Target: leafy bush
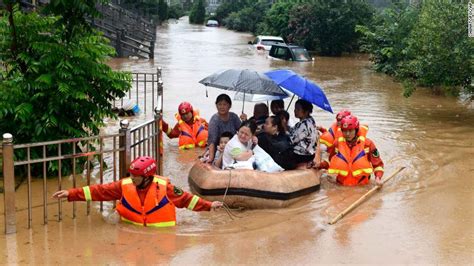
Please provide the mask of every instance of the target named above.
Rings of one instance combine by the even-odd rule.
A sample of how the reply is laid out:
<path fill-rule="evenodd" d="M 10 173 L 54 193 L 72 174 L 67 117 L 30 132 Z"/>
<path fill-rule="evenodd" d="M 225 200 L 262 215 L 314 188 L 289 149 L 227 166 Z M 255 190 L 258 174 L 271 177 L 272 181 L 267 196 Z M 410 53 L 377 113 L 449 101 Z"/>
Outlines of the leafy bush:
<path fill-rule="evenodd" d="M 91 8 L 95 8 L 95 3 L 88 6 L 81 1 L 75 6 L 67 1 L 54 1 L 46 11 L 53 15 L 41 16 L 36 13 L 23 14 L 16 9 L 12 10 L 10 5 L 9 12 L 4 12 L 0 18 L 0 62 L 4 65 L 0 69 L 0 132 L 8 132 L 13 134 L 16 143 L 35 142 L 86 136 L 99 133 L 105 117 L 114 117 L 111 102 L 115 98 L 124 96 L 131 86 L 131 76 L 127 73 L 112 70 L 105 62 L 115 51 L 108 44 L 108 40 L 99 33 L 91 29 L 83 19 L 86 14 L 92 14 Z M 54 16 L 55 12 L 70 14 L 68 17 Z"/>
<path fill-rule="evenodd" d="M 236 12 L 250 5 L 248 0 L 224 0 L 218 7 L 216 10 L 216 20 L 217 20 L 224 23 L 222 24 L 226 26 L 228 25 L 224 22 L 226 21 L 225 19 L 229 17 L 231 13 Z"/>
<path fill-rule="evenodd" d="M 256 33 L 259 23 L 261 23 L 267 10 L 269 9 L 269 5 L 267 1 L 263 0 L 258 1 L 244 8 L 237 12 L 230 13 L 228 17 L 224 19 L 224 23 L 228 29 L 239 31 L 246 31 Z"/>
<path fill-rule="evenodd" d="M 197 0 L 199 1 L 195 1 L 191 10 L 189 17 L 189 22 L 193 24 L 203 24 L 205 19 L 205 13 L 204 0 Z"/>
<path fill-rule="evenodd" d="M 404 60 L 409 36 L 418 19 L 419 10 L 400 2 L 396 2 L 389 8 L 384 10 L 376 16 L 372 25 L 365 26 L 359 25 L 356 27 L 356 31 L 362 33 L 363 37 L 361 40 L 361 50 L 371 54 L 371 59 L 374 63 L 374 67 L 376 70 L 387 74 L 394 75 L 399 68 L 399 64 Z"/>
<path fill-rule="evenodd" d="M 426 1 L 418 9 L 396 3 L 393 7 L 382 13 L 375 21 L 374 25 L 367 27 L 358 27 L 358 31 L 364 34 L 363 49 L 371 53 L 375 69 L 382 72 L 393 75 L 402 81 L 404 85 L 404 96 L 411 96 L 417 85 L 429 87 L 436 90 L 442 90 L 448 94 L 458 94 L 461 89 L 465 89 L 468 95 L 474 95 L 474 90 L 471 83 L 474 70 L 474 40 L 468 37 L 467 28 L 467 3 L 454 3 L 446 1 Z"/>
<path fill-rule="evenodd" d="M 345 52 L 351 52 L 358 49 L 358 42 L 359 34 L 355 32 L 355 25 L 367 25 L 371 22 L 373 14 L 373 8 L 364 1 L 348 1 L 346 2 L 333 0 L 331 1 L 323 1 L 321 0 L 299 5 L 291 10 L 290 14 L 289 29 L 292 33 L 288 35 L 288 40 L 302 45 L 311 50 L 315 50 L 323 55 L 333 55 L 337 56 Z"/>
<path fill-rule="evenodd" d="M 183 9 L 182 9 L 180 5 L 171 5 L 168 10 L 168 17 L 171 18 L 178 19 L 183 16 L 185 15 L 185 13 Z"/>
<path fill-rule="evenodd" d="M 162 22 L 168 19 L 168 7 L 167 3 L 163 0 L 159 0 L 158 5 L 158 17 L 160 22 Z"/>
<path fill-rule="evenodd" d="M 274 4 L 272 6 L 266 13 L 262 21 L 258 27 L 258 33 L 262 35 L 269 35 L 287 37 L 290 33 L 288 26 L 290 18 L 290 13 L 292 9 L 296 6 L 297 2 L 289 1 L 282 1 Z"/>

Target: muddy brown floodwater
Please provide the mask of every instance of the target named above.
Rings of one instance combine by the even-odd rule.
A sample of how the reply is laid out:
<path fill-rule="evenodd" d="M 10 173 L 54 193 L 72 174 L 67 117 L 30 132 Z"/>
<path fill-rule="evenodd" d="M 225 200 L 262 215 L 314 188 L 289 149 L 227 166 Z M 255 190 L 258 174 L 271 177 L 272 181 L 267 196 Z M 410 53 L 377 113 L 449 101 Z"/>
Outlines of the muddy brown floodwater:
<path fill-rule="evenodd" d="M 261 264 L 374 263 L 421 263 L 474 264 L 474 234 L 474 107 L 459 99 L 437 96 L 421 88 L 409 100 L 401 96 L 401 85 L 388 77 L 370 70 L 370 63 L 365 56 L 331 58 L 317 57 L 314 62 L 304 63 L 274 61 L 267 59 L 265 54 L 258 53 L 245 44 L 253 37 L 224 29 L 189 25 L 185 19 L 159 28 L 154 60 L 112 60 L 111 64 L 114 68 L 140 72 L 155 71 L 158 66 L 162 66 L 165 89 L 164 118 L 172 124 L 178 104 L 185 99 L 201 110 L 202 117 L 209 118 L 215 111 L 214 101 L 220 90 L 209 88 L 207 98 L 205 88 L 197 82 L 204 77 L 218 70 L 230 68 L 247 68 L 263 71 L 279 68 L 289 68 L 313 80 L 323 87 L 334 110 L 348 108 L 364 122 L 370 125 L 369 137 L 375 141 L 385 162 L 387 175 L 402 166 L 408 167 L 393 179 L 377 194 L 335 225 L 330 226 L 326 223 L 370 188 L 341 188 L 323 177 L 320 191 L 312 194 L 286 209 L 245 211 L 238 214 L 239 218 L 232 220 L 223 212 L 195 213 L 184 210 L 178 210 L 178 226 L 173 229 L 160 230 L 107 223 L 94 204 L 90 216 L 85 216 L 85 203 L 78 203 L 77 219 L 72 219 L 72 203 L 63 203 L 64 215 L 62 222 L 57 222 L 57 204 L 50 199 L 48 225 L 42 225 L 41 180 L 33 182 L 34 196 L 33 229 L 27 230 L 26 185 L 19 188 L 17 198 L 17 234 L 0 236 L 0 247 L 5 253 L 0 259 L 0 263 L 41 264 L 73 263 L 102 264 Z M 165 173 L 176 184 L 188 190 L 187 174 L 200 150 L 192 151 L 177 151 L 177 141 L 165 139 Z M 312 114 L 318 123 L 327 127 L 333 122 L 335 116 L 318 109 Z M 48 182 L 48 194 L 52 193 L 57 185 L 55 179 Z M 242 102 L 235 102 L 231 110 L 240 113 Z M 245 110 L 251 114 L 253 104 L 247 102 Z M 117 123 L 109 122 L 110 127 L 116 130 Z M 143 115 L 133 121 L 138 122 L 145 120 Z"/>

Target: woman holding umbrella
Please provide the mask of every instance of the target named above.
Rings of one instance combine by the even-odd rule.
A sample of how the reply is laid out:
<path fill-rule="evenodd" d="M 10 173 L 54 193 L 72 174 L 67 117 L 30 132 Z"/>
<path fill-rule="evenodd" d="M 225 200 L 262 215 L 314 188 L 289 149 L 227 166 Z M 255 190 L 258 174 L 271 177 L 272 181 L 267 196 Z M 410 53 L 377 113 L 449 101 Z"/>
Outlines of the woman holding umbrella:
<path fill-rule="evenodd" d="M 209 158 L 205 161 L 208 163 L 212 163 L 214 160 L 216 149 L 219 145 L 219 138 L 223 132 L 231 132 L 233 135 L 240 128 L 241 121 L 238 115 L 230 111 L 232 104 L 230 97 L 226 94 L 220 94 L 216 99 L 216 103 L 217 113 L 212 116 L 209 123 L 208 132 Z"/>

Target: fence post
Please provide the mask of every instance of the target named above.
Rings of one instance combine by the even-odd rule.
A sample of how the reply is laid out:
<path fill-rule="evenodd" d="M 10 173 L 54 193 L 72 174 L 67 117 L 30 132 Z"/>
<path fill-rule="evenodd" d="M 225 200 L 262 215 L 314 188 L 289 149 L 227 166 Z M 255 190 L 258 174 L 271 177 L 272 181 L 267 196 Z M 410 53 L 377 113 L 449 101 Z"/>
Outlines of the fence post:
<path fill-rule="evenodd" d="M 154 112 L 154 117 L 155 127 L 157 131 L 155 137 L 155 143 L 158 143 L 155 147 L 155 149 L 156 159 L 158 163 L 157 172 L 159 175 L 163 175 L 163 141 L 162 120 L 162 115 L 161 110 L 155 107 Z"/>
<path fill-rule="evenodd" d="M 129 124 L 128 120 L 125 119 L 120 121 L 120 126 L 119 133 L 123 133 L 123 134 L 119 139 L 119 147 L 125 149 L 122 151 L 120 151 L 119 156 L 119 178 L 123 178 L 127 176 L 128 172 L 128 170 L 131 160 L 131 136 L 129 128 L 128 129 Z"/>
<path fill-rule="evenodd" d="M 13 136 L 6 132 L 3 136 L 3 164 L 4 186 L 4 206 L 5 228 L 5 233 L 7 234 L 16 233 L 16 221 L 15 198 L 15 184 L 14 161 Z"/>

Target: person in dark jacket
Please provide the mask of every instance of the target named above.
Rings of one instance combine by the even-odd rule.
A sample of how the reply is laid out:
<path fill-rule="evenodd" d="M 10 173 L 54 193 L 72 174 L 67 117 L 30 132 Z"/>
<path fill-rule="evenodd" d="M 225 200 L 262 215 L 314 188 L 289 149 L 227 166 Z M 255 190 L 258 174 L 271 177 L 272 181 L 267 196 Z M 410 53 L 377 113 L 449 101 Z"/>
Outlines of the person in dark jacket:
<path fill-rule="evenodd" d="M 297 166 L 286 158 L 288 153 L 292 148 L 289 137 L 286 134 L 282 122 L 278 116 L 271 116 L 267 118 L 263 127 L 263 132 L 258 135 L 258 145 L 270 155 L 276 163 L 286 170 L 294 169 Z"/>

